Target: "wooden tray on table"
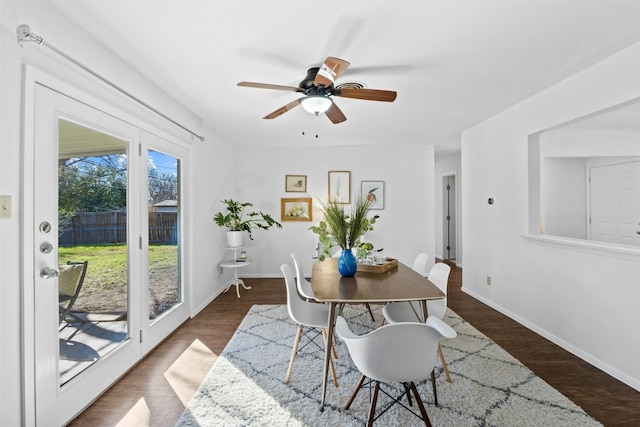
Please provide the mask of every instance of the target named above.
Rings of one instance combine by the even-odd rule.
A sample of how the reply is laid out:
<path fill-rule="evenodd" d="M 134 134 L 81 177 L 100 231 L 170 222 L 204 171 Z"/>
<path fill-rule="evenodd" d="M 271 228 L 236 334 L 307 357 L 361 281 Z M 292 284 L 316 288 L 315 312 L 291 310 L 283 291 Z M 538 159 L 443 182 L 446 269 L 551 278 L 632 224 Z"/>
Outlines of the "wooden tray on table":
<path fill-rule="evenodd" d="M 359 272 L 379 273 L 383 273 L 388 271 L 396 267 L 397 269 L 398 263 L 397 259 L 390 258 L 386 258 L 381 264 L 376 264 L 358 263 L 357 270 Z"/>

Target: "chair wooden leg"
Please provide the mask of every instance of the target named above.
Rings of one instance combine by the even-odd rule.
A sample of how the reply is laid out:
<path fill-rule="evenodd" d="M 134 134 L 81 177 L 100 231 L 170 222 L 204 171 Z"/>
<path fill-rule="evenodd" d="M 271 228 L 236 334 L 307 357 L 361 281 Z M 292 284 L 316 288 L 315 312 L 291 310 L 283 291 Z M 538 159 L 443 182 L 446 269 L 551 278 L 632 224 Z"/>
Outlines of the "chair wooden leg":
<path fill-rule="evenodd" d="M 429 418 L 421 398 L 419 395 L 416 385 L 412 382 L 410 385 L 412 390 L 413 390 L 414 396 L 426 426 L 428 427 L 432 427 L 432 425 Z"/>
<path fill-rule="evenodd" d="M 452 380 L 449 373 L 447 364 L 441 347 L 440 343 L 438 343 L 438 352 L 441 362 L 445 375 L 447 381 L 451 383 L 452 383 Z"/>
<path fill-rule="evenodd" d="M 386 320 L 384 316 L 385 315 L 380 316 L 383 318 L 381 318 L 380 327 L 381 327 L 385 325 Z"/>
<path fill-rule="evenodd" d="M 435 370 L 432 370 L 431 374 L 432 386 L 434 394 L 434 400 L 435 406 L 438 406 L 437 389 L 436 387 Z"/>
<path fill-rule="evenodd" d="M 362 375 L 359 380 L 344 408 L 346 410 L 348 410 L 358 393 L 361 388 L 363 383 L 367 376 L 363 375 Z"/>
<path fill-rule="evenodd" d="M 292 351 L 289 365 L 285 381 L 288 384 L 292 372 L 293 366 L 297 351 L 301 336 L 302 332 L 302 325 L 299 325 L 294 342 Z"/>
<path fill-rule="evenodd" d="M 335 387 L 338 387 L 337 377 L 332 357 L 331 356 L 329 361 L 330 363 L 330 370 L 331 368 L 333 382 Z"/>
<path fill-rule="evenodd" d="M 329 360 L 331 372 L 332 372 L 332 376 L 333 382 L 335 387 L 338 387 L 337 377 L 333 361 L 333 357 L 337 357 L 334 346 L 332 344 L 330 352 L 331 351 L 333 355 L 333 356 L 330 356 Z M 323 327 L 322 332 L 323 338 L 325 345 L 325 349 L 328 344 L 327 335 L 326 331 Z"/>
<path fill-rule="evenodd" d="M 331 347 L 333 357 L 337 359 L 338 357 L 337 353 L 335 349 L 336 339 L 336 335 L 334 332 L 333 337 L 333 344 Z M 326 346 L 327 342 L 327 333 L 326 329 L 323 328 L 322 330 L 323 338 Z"/>
<path fill-rule="evenodd" d="M 377 402 L 378 394 L 380 386 L 380 382 L 376 381 L 374 392 L 371 402 L 367 424 L 368 427 L 372 427 L 375 416 L 375 410 Z"/>

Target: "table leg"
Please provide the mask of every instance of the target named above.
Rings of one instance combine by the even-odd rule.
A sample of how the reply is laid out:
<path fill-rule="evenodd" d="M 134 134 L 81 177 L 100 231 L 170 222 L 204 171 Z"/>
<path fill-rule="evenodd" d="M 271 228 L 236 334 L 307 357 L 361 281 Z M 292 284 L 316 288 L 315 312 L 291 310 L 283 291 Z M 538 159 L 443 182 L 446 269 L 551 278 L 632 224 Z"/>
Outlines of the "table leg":
<path fill-rule="evenodd" d="M 249 290 L 253 288 L 252 287 L 247 285 L 246 286 L 242 279 L 239 279 L 238 282 L 245 290 Z"/>
<path fill-rule="evenodd" d="M 324 407 L 328 377 L 328 373 L 333 343 L 334 327 L 335 323 L 336 303 L 332 302 L 331 301 L 328 318 L 327 339 L 327 343 L 325 346 L 325 362 L 323 372 L 322 397 L 321 398 L 320 411 L 324 411 Z"/>
<path fill-rule="evenodd" d="M 237 298 L 240 298 L 239 288 L 241 285 L 244 289 L 248 290 L 252 287 L 245 284 L 242 279 L 239 279 L 238 273 L 238 269 L 234 267 L 234 276 L 227 287 L 224 291 L 225 294 L 228 290 L 229 290 L 231 286 L 235 286 L 236 290 Z"/>
<path fill-rule="evenodd" d="M 239 279 L 236 274 L 235 282 L 236 286 L 237 297 L 240 298 L 239 289 L 240 285 L 241 286 L 246 290 L 252 289 L 251 288 L 251 286 L 245 285 L 245 284 L 242 279 Z"/>
<path fill-rule="evenodd" d="M 421 310 L 421 311 L 423 322 L 426 322 L 428 315 L 427 304 L 426 300 L 420 300 Z"/>

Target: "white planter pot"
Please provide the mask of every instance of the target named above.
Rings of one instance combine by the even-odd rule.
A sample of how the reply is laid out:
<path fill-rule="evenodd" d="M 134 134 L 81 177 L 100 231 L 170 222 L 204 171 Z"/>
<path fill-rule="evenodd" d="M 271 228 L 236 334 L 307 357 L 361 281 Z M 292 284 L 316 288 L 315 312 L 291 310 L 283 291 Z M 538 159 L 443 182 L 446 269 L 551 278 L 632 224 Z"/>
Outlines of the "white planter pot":
<path fill-rule="evenodd" d="M 229 247 L 238 247 L 242 246 L 243 242 L 243 239 L 244 231 L 228 231 L 227 234 L 227 242 Z"/>

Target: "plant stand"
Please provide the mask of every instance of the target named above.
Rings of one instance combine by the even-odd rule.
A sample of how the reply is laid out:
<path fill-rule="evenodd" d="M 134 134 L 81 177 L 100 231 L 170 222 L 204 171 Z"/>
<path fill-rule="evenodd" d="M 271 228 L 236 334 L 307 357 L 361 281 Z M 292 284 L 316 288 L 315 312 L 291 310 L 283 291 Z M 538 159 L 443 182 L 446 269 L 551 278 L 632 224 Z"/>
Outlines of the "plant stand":
<path fill-rule="evenodd" d="M 242 249 L 242 247 L 227 248 L 233 251 L 234 255 L 233 259 L 225 260 L 220 262 L 219 265 L 220 269 L 229 268 L 233 269 L 234 275 L 232 279 L 228 283 L 226 289 L 222 292 L 226 293 L 232 286 L 236 286 L 236 290 L 237 298 L 240 298 L 239 287 L 241 286 L 247 290 L 251 289 L 251 286 L 247 286 L 238 276 L 238 269 L 250 265 L 253 261 L 248 258 L 241 260 L 237 257 L 237 251 Z"/>

